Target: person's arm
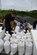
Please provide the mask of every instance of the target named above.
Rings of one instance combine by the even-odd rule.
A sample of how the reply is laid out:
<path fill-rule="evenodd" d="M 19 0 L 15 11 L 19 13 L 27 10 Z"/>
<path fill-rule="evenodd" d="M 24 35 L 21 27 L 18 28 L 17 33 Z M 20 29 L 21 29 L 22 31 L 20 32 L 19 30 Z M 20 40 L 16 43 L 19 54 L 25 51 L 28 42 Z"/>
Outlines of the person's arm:
<path fill-rule="evenodd" d="M 3 27 L 5 27 L 5 18 L 3 21 Z"/>
<path fill-rule="evenodd" d="M 14 21 L 11 21 L 10 24 L 11 29 L 15 28 L 14 27 Z"/>
<path fill-rule="evenodd" d="M 2 31 L 4 29 L 5 25 L 5 20 L 4 18 L 2 22 L 3 24 Z"/>
<path fill-rule="evenodd" d="M 10 24 L 11 29 L 15 28 L 14 29 L 15 31 L 16 23 L 13 21 L 11 21 Z"/>

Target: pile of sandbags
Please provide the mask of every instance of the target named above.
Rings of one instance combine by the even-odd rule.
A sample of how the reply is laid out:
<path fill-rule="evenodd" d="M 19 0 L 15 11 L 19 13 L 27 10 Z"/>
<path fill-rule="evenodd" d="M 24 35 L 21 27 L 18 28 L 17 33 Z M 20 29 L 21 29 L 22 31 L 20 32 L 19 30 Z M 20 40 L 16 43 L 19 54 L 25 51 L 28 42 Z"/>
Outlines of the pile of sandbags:
<path fill-rule="evenodd" d="M 4 40 L 3 38 L 4 42 L 4 49 L 5 53 L 9 54 L 9 53 L 11 54 L 9 55 L 14 54 L 17 52 L 17 43 L 16 45 L 17 40 L 16 42 L 17 39 L 15 39 L 15 34 L 14 34 L 11 36 L 7 31 L 5 34 Z"/>
<path fill-rule="evenodd" d="M 4 49 L 5 53 L 9 54 L 10 53 L 10 55 L 12 55 L 16 53 L 18 49 L 18 53 L 19 55 L 23 55 L 25 53 L 25 55 L 29 54 L 30 55 L 32 54 L 32 47 L 33 47 L 33 43 L 32 44 L 33 40 L 32 39 L 31 33 L 28 32 L 25 34 L 24 31 L 18 32 L 18 31 L 16 33 L 15 32 L 12 34 L 12 36 L 8 33 L 8 31 L 5 33 L 5 37 L 1 38 L 0 39 L 2 39 L 3 41 L 0 40 L 0 46 L 1 46 L 2 50 Z M 1 53 L 2 51 L 0 51 Z M 1 45 L 2 45 L 2 46 Z M 1 49 L 0 49 L 1 50 Z M 27 50 L 28 49 L 28 50 Z M 29 51 L 30 51 L 30 52 Z"/>
<path fill-rule="evenodd" d="M 14 33 L 10 39 L 10 43 L 12 44 L 14 44 L 12 43 L 17 44 L 18 49 L 18 53 L 19 55 L 23 55 L 25 52 L 25 55 L 27 51 L 25 50 L 27 49 L 26 44 L 27 42 L 33 44 L 32 41 L 33 41 L 31 35 L 31 33 L 26 33 L 26 35 L 23 31 L 21 32 L 17 32 L 15 35 Z M 32 54 L 31 50 L 32 52 L 32 48 L 30 49 L 31 54 Z M 10 53 L 13 54 L 13 52 Z M 30 46 L 32 47 L 33 47 L 34 46 Z M 28 47 L 29 49 L 29 46 Z"/>

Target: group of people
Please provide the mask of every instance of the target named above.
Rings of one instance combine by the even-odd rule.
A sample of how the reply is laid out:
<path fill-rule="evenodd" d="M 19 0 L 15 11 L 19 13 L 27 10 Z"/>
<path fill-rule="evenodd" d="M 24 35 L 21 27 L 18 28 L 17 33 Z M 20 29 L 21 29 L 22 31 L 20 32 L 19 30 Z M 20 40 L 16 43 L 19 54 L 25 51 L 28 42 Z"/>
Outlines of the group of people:
<path fill-rule="evenodd" d="M 6 31 L 10 32 L 8 33 L 10 34 L 14 33 L 10 31 L 13 30 L 15 30 L 16 26 L 17 26 L 21 29 L 19 30 L 24 30 L 25 29 L 27 33 L 28 27 L 28 22 L 27 24 L 26 20 L 24 20 L 24 24 L 21 20 L 19 25 L 17 25 L 18 24 L 14 21 L 16 17 L 16 14 L 14 13 L 12 14 L 8 14 L 4 17 L 3 22 L 3 28 L 2 29 L 6 28 Z"/>
<path fill-rule="evenodd" d="M 24 24 L 21 20 L 20 23 L 20 30 L 26 30 L 27 33 L 28 27 L 28 22 L 27 24 L 26 20 L 24 20 Z"/>

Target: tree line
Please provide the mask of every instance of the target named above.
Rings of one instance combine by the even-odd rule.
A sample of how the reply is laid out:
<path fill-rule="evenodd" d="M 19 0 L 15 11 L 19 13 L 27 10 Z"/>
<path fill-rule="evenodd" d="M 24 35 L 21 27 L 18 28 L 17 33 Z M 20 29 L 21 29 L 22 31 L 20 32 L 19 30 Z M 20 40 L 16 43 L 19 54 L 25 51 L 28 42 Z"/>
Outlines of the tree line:
<path fill-rule="evenodd" d="M 22 11 L 10 10 L 0 10 L 0 19 L 4 19 L 3 18 L 6 14 L 16 12 L 16 15 L 21 16 L 29 16 L 33 18 L 36 18 L 37 20 L 37 10 L 29 11 Z"/>

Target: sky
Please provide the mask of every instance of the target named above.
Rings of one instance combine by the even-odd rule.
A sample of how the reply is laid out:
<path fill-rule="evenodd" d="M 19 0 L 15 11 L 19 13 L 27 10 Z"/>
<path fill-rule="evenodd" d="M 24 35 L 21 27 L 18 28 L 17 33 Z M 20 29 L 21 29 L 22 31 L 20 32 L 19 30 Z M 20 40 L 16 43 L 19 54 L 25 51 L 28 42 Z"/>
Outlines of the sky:
<path fill-rule="evenodd" d="M 0 9 L 1 7 L 1 0 L 0 1 Z"/>
<path fill-rule="evenodd" d="M 1 0 L 1 9 L 13 9 L 23 11 L 28 11 L 33 10 L 37 10 L 37 0 Z"/>

